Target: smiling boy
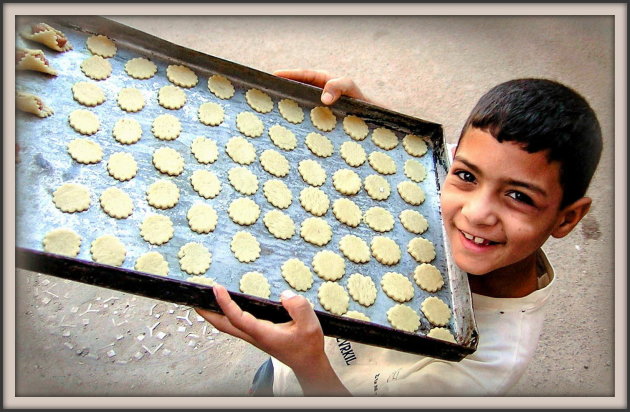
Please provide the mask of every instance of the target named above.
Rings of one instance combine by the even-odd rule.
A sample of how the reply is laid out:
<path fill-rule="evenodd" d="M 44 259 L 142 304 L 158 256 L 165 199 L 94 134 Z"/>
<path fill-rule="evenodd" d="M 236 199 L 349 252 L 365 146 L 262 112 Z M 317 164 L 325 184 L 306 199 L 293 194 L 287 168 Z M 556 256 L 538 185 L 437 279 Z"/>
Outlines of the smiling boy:
<path fill-rule="evenodd" d="M 441 188 L 441 206 L 444 225 L 455 263 L 468 274 L 479 337 L 478 350 L 457 363 L 357 343 L 324 338 L 319 322 L 307 300 L 291 292 L 282 294 L 281 301 L 293 320 L 282 325 L 260 320 L 239 309 L 222 286 L 214 286 L 215 296 L 225 315 L 198 309 L 199 313 L 218 329 L 245 340 L 271 355 L 273 360 L 260 370 L 255 383 L 266 382 L 276 395 L 407 395 L 502 395 L 518 381 L 534 354 L 544 319 L 545 304 L 549 298 L 554 278 L 553 270 L 541 248 L 550 235 L 559 239 L 569 234 L 590 209 L 591 199 L 584 196 L 601 155 L 602 144 L 600 127 L 595 114 L 583 97 L 560 83 L 542 79 L 521 79 L 501 83 L 482 96 L 463 127 L 450 169 Z M 276 71 L 278 75 L 323 87 L 322 102 L 331 105 L 342 94 L 367 100 L 353 82 L 346 78 L 334 78 L 320 71 Z M 342 355 L 353 350 L 353 362 L 348 364 Z M 257 395 L 271 395 L 258 390 Z"/>

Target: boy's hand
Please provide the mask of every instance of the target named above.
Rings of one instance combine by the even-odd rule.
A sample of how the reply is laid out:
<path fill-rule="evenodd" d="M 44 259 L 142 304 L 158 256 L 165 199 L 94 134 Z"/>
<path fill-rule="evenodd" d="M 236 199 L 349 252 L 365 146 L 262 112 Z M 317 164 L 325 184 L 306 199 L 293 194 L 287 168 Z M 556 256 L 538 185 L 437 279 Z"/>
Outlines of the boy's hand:
<path fill-rule="evenodd" d="M 273 74 L 277 76 L 297 81 L 315 86 L 323 89 L 321 100 L 323 104 L 330 105 L 339 99 L 341 95 L 345 95 L 354 98 L 365 101 L 369 101 L 351 79 L 347 77 L 335 77 L 324 71 L 296 69 L 297 70 L 276 70 Z"/>

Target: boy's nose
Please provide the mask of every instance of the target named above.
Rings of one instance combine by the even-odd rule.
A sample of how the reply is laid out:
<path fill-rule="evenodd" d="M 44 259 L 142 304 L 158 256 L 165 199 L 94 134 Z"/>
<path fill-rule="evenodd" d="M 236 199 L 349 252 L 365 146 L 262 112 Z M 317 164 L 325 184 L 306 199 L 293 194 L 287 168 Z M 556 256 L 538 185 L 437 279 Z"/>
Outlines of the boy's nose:
<path fill-rule="evenodd" d="M 462 213 L 472 226 L 491 226 L 497 223 L 498 219 L 496 212 L 496 206 L 491 194 L 481 190 L 469 196 L 462 209 Z"/>

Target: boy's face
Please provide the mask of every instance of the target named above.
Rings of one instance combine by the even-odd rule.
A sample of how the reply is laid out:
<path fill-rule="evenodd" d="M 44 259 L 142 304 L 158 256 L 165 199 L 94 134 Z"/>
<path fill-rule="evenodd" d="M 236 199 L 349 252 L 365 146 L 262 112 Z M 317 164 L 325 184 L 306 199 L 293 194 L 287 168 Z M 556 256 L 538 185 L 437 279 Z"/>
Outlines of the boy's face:
<path fill-rule="evenodd" d="M 505 268 L 530 256 L 541 246 L 560 223 L 561 215 L 559 208 L 562 196 L 560 181 L 560 164 L 556 162 L 549 163 L 545 152 L 528 153 L 516 142 L 499 142 L 487 132 L 471 127 L 465 133 L 460 141 L 451 167 L 441 190 L 441 203 L 443 219 L 455 262 L 461 269 L 471 274 L 484 275 L 501 268 Z"/>

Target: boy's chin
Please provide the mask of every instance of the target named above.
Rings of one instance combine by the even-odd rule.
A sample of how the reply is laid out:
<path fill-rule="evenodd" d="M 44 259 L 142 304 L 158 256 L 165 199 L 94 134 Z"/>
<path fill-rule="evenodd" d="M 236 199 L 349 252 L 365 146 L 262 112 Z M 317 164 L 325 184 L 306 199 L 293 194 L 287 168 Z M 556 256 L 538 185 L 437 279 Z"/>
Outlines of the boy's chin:
<path fill-rule="evenodd" d="M 493 268 L 491 268 L 486 265 L 476 265 L 469 262 L 458 262 L 456 258 L 455 262 L 458 267 L 463 271 L 470 275 L 478 276 L 482 276 L 487 274 L 491 272 Z"/>

